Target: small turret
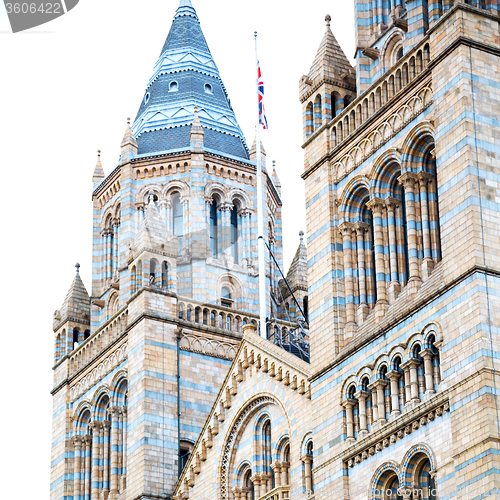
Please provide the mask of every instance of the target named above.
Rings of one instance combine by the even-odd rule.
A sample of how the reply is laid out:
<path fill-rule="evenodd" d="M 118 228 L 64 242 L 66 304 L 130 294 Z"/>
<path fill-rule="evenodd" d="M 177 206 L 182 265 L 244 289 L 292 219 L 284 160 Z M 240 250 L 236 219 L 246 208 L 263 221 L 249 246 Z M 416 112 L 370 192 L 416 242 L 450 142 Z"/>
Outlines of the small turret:
<path fill-rule="evenodd" d="M 190 139 L 191 151 L 195 153 L 202 153 L 204 150 L 203 139 L 204 141 L 204 133 L 203 128 L 199 119 L 198 112 L 198 106 L 195 105 L 194 110 L 194 114 L 193 123 L 191 128 Z"/>
<path fill-rule="evenodd" d="M 277 190 L 279 195 L 281 196 L 281 184 L 278 176 L 276 170 L 276 161 L 273 160 L 273 166 L 272 179 L 273 183 Z"/>
<path fill-rule="evenodd" d="M 256 163 L 257 157 L 256 138 L 254 138 L 253 144 L 251 149 L 250 150 L 250 160 Z M 262 166 L 265 167 L 266 165 L 266 151 L 261 140 L 261 152 Z"/>
<path fill-rule="evenodd" d="M 57 362 L 67 354 L 72 351 L 75 345 L 85 340 L 90 334 L 90 319 L 91 309 L 90 298 L 81 278 L 79 272 L 80 264 L 76 263 L 76 274 L 64 301 L 60 309 L 55 311 L 53 321 L 53 329 L 56 335 L 55 342 L 55 362 Z"/>
<path fill-rule="evenodd" d="M 101 152 L 102 151 L 98 150 L 98 156 L 92 179 L 94 189 L 105 177 L 105 174 L 102 165 L 100 156 Z"/>
<path fill-rule="evenodd" d="M 137 154 L 138 149 L 138 145 L 135 138 L 130 126 L 130 118 L 127 118 L 127 128 L 124 135 L 121 145 L 121 150 L 120 163 L 123 164 L 129 161 L 133 157 Z"/>
<path fill-rule="evenodd" d="M 325 19 L 326 23 L 326 31 L 315 58 L 308 74 L 303 76 L 300 81 L 300 99 L 303 104 L 304 128 L 304 137 L 311 135 L 324 124 L 341 112 L 351 102 L 356 98 L 356 72 L 348 60 L 332 32 L 330 26 L 331 17 L 327 15 Z"/>

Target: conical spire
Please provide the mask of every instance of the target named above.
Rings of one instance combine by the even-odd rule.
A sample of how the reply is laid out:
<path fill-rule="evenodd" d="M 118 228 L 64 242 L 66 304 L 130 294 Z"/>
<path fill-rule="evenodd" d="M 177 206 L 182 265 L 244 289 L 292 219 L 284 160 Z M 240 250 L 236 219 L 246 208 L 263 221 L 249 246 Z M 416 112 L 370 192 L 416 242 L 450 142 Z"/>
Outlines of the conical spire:
<path fill-rule="evenodd" d="M 160 249 L 166 242 L 167 229 L 154 200 L 153 195 L 150 194 L 144 217 L 134 241 L 135 250 L 147 248 L 150 249 Z"/>
<path fill-rule="evenodd" d="M 138 147 L 136 140 L 130 127 L 130 118 L 127 118 L 127 128 L 124 135 L 121 145 L 121 156 L 120 160 L 121 164 L 125 163 L 137 155 Z"/>
<path fill-rule="evenodd" d="M 330 26 L 331 17 L 328 14 L 325 18 L 326 24 L 326 31 L 312 65 L 308 76 L 313 81 L 319 78 L 331 78 L 339 80 L 344 80 L 347 78 L 353 78 L 355 82 L 355 73 L 354 69 L 348 60 L 332 32 Z"/>
<path fill-rule="evenodd" d="M 105 177 L 105 174 L 102 165 L 100 156 L 101 152 L 102 151 L 98 150 L 98 156 L 92 179 L 94 189 Z"/>
<path fill-rule="evenodd" d="M 171 28 L 147 88 L 132 129 L 138 144 L 138 154 L 149 154 L 161 152 L 189 150 L 191 126 L 194 119 L 194 107 L 198 106 L 199 119 L 205 130 L 204 143 L 205 150 L 248 160 L 248 149 L 242 132 L 239 126 L 217 67 L 206 42 L 195 10 L 189 0 L 181 0 L 173 20 Z"/>
<path fill-rule="evenodd" d="M 89 323 L 90 319 L 90 298 L 84 285 L 79 273 L 80 264 L 76 263 L 76 274 L 60 310 L 58 317 L 60 317 L 59 322 L 61 323 L 68 320 L 84 323 Z"/>

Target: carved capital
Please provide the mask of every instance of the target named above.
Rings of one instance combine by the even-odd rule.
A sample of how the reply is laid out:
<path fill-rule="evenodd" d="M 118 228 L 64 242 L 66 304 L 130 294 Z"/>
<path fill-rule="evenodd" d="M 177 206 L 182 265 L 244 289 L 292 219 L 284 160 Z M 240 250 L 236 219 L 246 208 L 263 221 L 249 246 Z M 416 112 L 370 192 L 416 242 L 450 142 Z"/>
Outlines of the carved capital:
<path fill-rule="evenodd" d="M 339 231 L 340 233 L 344 238 L 351 237 L 354 230 L 354 224 L 349 222 L 343 222 L 339 227 Z"/>
<path fill-rule="evenodd" d="M 418 181 L 417 175 L 412 172 L 408 171 L 404 173 L 399 177 L 398 178 L 398 182 L 407 190 L 413 190 Z"/>
<path fill-rule="evenodd" d="M 371 394 L 369 391 L 361 390 L 354 394 L 354 397 L 358 400 L 365 400 L 372 395 Z"/>
<path fill-rule="evenodd" d="M 381 214 L 383 209 L 385 206 L 385 201 L 382 199 L 378 197 L 374 197 L 368 201 L 366 205 L 371 210 L 374 215 L 377 214 Z"/>

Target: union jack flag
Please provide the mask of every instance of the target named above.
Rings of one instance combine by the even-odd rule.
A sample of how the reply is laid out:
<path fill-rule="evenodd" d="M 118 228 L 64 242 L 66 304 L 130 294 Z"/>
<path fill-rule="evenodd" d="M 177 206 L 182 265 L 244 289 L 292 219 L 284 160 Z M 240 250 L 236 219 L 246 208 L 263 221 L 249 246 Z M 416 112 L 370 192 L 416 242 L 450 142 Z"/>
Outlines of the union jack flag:
<path fill-rule="evenodd" d="M 264 85 L 261 72 L 260 64 L 258 61 L 258 90 L 259 118 L 259 122 L 263 127 L 264 130 L 268 129 L 267 119 L 265 115 L 265 110 L 263 101 L 264 95 Z"/>

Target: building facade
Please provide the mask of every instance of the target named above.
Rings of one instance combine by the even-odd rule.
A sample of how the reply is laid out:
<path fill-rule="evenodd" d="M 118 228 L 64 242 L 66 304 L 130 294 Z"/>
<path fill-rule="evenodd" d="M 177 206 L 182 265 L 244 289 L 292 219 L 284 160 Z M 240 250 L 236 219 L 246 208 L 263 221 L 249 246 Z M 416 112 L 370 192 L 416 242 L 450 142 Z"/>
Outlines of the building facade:
<path fill-rule="evenodd" d="M 355 1 L 356 66 L 352 66 L 334 37 L 327 15 L 325 33 L 309 73 L 300 79 L 299 94 L 303 112 L 307 229 L 307 254 L 303 236 L 286 280 L 277 280 L 276 268 L 267 265 L 268 304 L 278 318 L 267 325 L 267 339 L 258 335 L 255 221 L 255 168 L 229 104 L 189 0 L 182 0 L 135 122 L 125 133 L 120 164 L 106 178 L 99 162 L 94 177 L 94 279 L 91 299 L 78 275 L 54 321 L 56 345 L 52 498 L 194 499 L 279 500 L 290 498 L 396 500 L 497 498 L 500 484 L 497 372 L 500 293 L 498 188 L 500 169 L 496 140 L 500 137 L 499 14 L 496 2 L 436 0 Z M 266 237 L 281 256 L 281 209 L 279 180 L 266 176 Z"/>

